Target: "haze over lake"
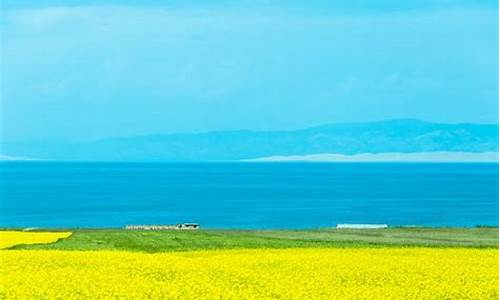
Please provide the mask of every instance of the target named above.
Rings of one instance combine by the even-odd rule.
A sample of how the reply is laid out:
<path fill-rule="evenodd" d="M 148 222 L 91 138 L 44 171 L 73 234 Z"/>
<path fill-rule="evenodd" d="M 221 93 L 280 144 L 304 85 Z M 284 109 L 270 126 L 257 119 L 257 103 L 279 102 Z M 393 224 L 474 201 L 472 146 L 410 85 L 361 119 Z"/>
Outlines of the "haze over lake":
<path fill-rule="evenodd" d="M 197 222 L 208 228 L 298 228 L 332 226 L 338 223 L 386 223 L 392 225 L 458 226 L 497 225 L 498 197 L 498 5 L 497 1 L 339 1 L 188 1 L 2 0 L 2 76 L 0 134 L 1 207 L 0 226 L 122 226 L 127 224 Z M 357 162 L 338 164 L 321 161 Z"/>

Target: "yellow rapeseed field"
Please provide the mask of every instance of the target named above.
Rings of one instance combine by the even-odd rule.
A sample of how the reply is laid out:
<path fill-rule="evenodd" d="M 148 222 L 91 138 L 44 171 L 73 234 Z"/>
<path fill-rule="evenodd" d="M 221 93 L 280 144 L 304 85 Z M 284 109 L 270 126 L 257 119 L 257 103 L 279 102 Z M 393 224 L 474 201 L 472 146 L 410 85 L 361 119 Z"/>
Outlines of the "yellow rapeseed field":
<path fill-rule="evenodd" d="M 0 249 L 8 248 L 20 244 L 29 244 L 50 243 L 54 242 L 62 238 L 70 237 L 71 232 L 32 232 L 10 231 L 0 231 Z"/>
<path fill-rule="evenodd" d="M 4 299 L 261 299 L 498 299 L 498 249 L 392 248 L 325 248 L 319 249 L 282 249 L 224 250 L 159 253 L 153 254 L 119 251 L 0 250 L 0 290 Z"/>

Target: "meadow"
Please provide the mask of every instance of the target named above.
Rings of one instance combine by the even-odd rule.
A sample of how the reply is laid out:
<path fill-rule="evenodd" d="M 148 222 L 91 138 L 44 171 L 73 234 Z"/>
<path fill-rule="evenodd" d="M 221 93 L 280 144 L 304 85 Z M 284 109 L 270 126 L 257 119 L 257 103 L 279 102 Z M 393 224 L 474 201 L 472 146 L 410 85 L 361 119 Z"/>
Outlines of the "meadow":
<path fill-rule="evenodd" d="M 136 231 L 114 230 L 76 230 L 68 237 L 58 240 L 58 235 L 68 235 L 67 231 L 53 233 L 47 244 L 32 244 L 25 234 L 34 236 L 39 233 L 14 232 L 0 231 L 1 239 L 17 237 L 24 245 L 12 246 L 0 251 L 0 298 L 5 299 L 498 299 L 498 228 L 458 229 L 396 228 L 383 230 L 243 231 Z M 47 231 L 38 234 L 47 236 Z"/>
<path fill-rule="evenodd" d="M 366 230 L 358 229 L 344 229 L 340 230 L 327 228 L 314 230 L 209 230 L 187 231 L 155 231 L 108 229 L 72 229 L 73 233 L 70 237 L 51 244 L 25 245 L 15 246 L 16 249 L 86 250 L 120 250 L 150 252 L 227 249 L 280 248 L 305 248 L 372 247 L 472 247 L 477 248 L 498 247 L 498 228 L 487 227 L 477 228 L 454 228 L 394 227 L 396 228 Z"/>

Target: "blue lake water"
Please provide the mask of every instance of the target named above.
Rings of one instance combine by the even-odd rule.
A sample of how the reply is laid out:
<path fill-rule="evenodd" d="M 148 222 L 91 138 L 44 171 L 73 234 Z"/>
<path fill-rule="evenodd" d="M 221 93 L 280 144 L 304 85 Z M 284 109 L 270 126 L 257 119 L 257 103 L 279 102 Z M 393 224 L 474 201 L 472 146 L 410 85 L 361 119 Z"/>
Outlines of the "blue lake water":
<path fill-rule="evenodd" d="M 330 163 L 61 163 L 39 162 L 1 162 L 0 167 L 0 227 L 119 227 L 129 224 L 172 224 L 182 222 L 196 222 L 207 228 L 310 228 L 334 226 L 339 223 L 384 223 L 392 225 L 460 226 L 498 225 L 498 164 Z"/>

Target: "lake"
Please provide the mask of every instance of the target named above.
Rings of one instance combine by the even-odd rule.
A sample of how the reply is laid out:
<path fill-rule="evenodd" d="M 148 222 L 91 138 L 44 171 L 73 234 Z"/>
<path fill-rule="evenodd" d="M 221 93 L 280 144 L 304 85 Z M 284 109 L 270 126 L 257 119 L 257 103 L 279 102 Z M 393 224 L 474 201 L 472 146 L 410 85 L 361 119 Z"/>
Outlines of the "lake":
<path fill-rule="evenodd" d="M 1 162 L 0 167 L 0 227 L 121 227 L 128 224 L 172 224 L 184 222 L 198 222 L 203 228 L 282 229 L 330 227 L 340 223 L 382 223 L 392 225 L 457 226 L 498 225 L 498 164 L 412 163 L 97 163 L 75 162 Z"/>

